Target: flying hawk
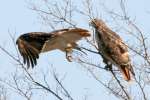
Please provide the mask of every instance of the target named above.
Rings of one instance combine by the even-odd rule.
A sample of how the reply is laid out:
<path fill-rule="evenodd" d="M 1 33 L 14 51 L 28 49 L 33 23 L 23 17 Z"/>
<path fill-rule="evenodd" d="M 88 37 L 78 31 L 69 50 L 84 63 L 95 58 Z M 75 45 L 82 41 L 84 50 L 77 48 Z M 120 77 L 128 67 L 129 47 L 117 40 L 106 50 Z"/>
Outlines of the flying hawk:
<path fill-rule="evenodd" d="M 122 72 L 125 79 L 126 80 L 128 81 L 131 80 L 131 74 L 135 75 L 133 70 L 129 56 L 129 53 L 127 47 L 123 42 L 120 36 L 114 32 L 100 19 L 92 19 L 90 23 L 94 28 L 95 30 L 95 38 L 98 45 L 99 51 L 100 52 L 103 59 L 104 63 L 108 64 L 110 63 L 117 66 L 121 72 Z"/>
<path fill-rule="evenodd" d="M 71 28 L 69 29 L 64 29 L 56 30 L 52 32 L 48 33 L 42 32 L 32 32 L 21 35 L 17 40 L 16 43 L 18 46 L 19 51 L 21 55 L 23 58 L 24 64 L 27 64 L 28 68 L 31 66 L 32 66 L 32 69 L 37 63 L 37 59 L 39 58 L 39 54 L 45 52 L 47 52 L 53 50 L 58 49 L 64 52 L 66 52 L 66 59 L 67 57 L 68 61 L 72 61 L 70 60 L 71 56 L 68 54 L 72 52 L 72 49 L 76 49 L 80 50 L 80 48 L 78 48 L 78 46 L 76 42 L 84 37 L 86 37 L 90 36 L 90 34 L 88 30 L 80 28 Z"/>

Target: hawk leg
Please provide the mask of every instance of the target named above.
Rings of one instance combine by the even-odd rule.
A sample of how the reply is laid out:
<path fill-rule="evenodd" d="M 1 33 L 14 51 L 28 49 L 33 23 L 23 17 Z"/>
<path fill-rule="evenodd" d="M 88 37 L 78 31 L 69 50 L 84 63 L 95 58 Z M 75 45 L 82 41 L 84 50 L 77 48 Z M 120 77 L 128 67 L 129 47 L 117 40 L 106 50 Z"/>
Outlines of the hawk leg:
<path fill-rule="evenodd" d="M 70 62 L 72 62 L 72 56 L 69 54 L 71 53 L 66 51 L 66 59 Z"/>
<path fill-rule="evenodd" d="M 112 71 L 112 64 L 108 63 L 110 64 L 107 63 L 105 66 L 105 69 L 109 71 Z"/>
<path fill-rule="evenodd" d="M 112 69 L 112 64 L 103 56 L 102 55 L 103 61 L 106 65 L 105 64 L 105 68 L 106 70 L 111 71 Z"/>
<path fill-rule="evenodd" d="M 72 50 L 72 46 L 69 45 L 66 49 L 65 47 L 66 55 L 66 59 L 70 62 L 72 62 L 72 55 L 71 57 Z"/>

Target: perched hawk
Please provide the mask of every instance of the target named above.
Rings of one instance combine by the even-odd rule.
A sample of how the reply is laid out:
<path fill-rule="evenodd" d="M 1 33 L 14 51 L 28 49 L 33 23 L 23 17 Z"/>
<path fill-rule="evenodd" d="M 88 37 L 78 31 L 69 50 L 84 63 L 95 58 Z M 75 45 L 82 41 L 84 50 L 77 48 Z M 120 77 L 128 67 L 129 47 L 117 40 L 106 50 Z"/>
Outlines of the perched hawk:
<path fill-rule="evenodd" d="M 108 64 L 110 63 L 116 65 L 123 74 L 125 79 L 128 81 L 131 80 L 131 74 L 133 74 L 134 76 L 133 68 L 132 68 L 127 47 L 123 42 L 119 35 L 118 35 L 109 28 L 102 20 L 98 19 L 92 19 L 90 23 L 94 27 L 95 31 L 95 38 L 98 45 L 99 51 L 101 53 L 104 63 Z"/>
<path fill-rule="evenodd" d="M 66 52 L 66 57 L 70 62 L 70 57 L 72 57 L 68 55 L 71 51 L 72 53 L 72 49 L 80 49 L 76 43 L 79 40 L 84 37 L 86 37 L 90 36 L 90 35 L 89 31 L 84 29 L 78 28 L 72 28 L 68 29 L 62 29 L 54 31 L 49 33 L 41 32 L 32 32 L 21 35 L 17 40 L 16 43 L 18 46 L 18 48 L 22 57 L 23 57 L 24 63 L 25 64 L 27 64 L 28 68 L 31 66 L 32 66 L 32 69 L 37 63 L 37 59 L 39 58 L 39 54 L 45 52 L 47 52 L 53 50 L 58 49 L 64 52 Z"/>

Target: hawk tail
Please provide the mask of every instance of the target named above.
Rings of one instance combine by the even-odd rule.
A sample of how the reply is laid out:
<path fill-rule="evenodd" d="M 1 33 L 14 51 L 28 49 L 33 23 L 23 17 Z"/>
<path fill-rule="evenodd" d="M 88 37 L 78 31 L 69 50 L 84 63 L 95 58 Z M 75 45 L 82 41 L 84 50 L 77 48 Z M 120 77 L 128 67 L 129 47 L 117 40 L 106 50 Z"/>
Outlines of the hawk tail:
<path fill-rule="evenodd" d="M 131 65 L 122 65 L 120 66 L 121 68 L 121 72 L 122 72 L 125 79 L 125 80 L 130 81 L 131 79 L 131 74 L 134 75 L 136 74 L 134 73 Z"/>

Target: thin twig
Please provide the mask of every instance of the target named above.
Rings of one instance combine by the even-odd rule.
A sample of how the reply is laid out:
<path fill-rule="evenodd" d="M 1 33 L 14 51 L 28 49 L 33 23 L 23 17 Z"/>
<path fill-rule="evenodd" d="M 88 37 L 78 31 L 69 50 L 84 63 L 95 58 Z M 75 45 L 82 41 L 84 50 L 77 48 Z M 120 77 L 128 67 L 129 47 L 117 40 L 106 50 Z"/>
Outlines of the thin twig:
<path fill-rule="evenodd" d="M 122 90 L 125 94 L 128 99 L 129 100 L 130 100 L 130 96 L 129 95 L 124 88 L 124 87 L 121 83 L 119 79 L 116 77 L 115 73 L 111 70 L 110 70 L 112 74 L 121 88 Z"/>
<path fill-rule="evenodd" d="M 53 75 L 56 81 L 61 87 L 64 91 L 67 97 L 71 99 L 69 100 L 74 100 L 72 97 L 62 84 L 59 80 L 56 74 L 55 73 L 54 71 L 53 74 Z"/>

